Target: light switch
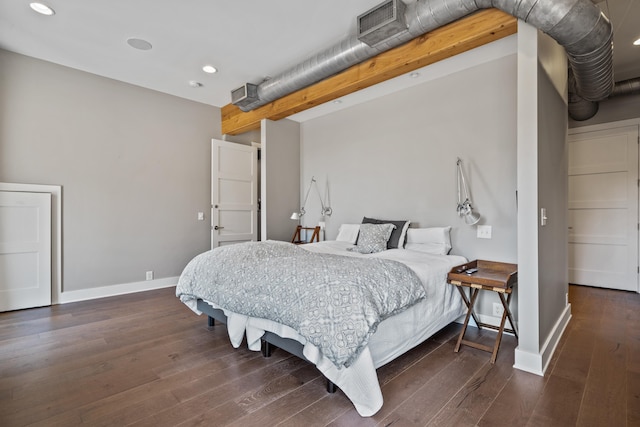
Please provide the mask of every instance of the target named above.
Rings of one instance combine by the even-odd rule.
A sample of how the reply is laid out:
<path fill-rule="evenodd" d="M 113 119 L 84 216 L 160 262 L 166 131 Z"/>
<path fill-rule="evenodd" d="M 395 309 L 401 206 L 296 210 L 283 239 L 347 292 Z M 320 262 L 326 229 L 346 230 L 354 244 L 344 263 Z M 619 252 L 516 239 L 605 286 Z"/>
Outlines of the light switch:
<path fill-rule="evenodd" d="M 477 226 L 477 238 L 487 239 L 491 239 L 492 237 L 492 227 L 488 225 L 481 225 Z"/>
<path fill-rule="evenodd" d="M 204 212 L 198 212 L 197 217 L 198 220 L 200 221 L 204 221 L 205 217 L 204 219 Z"/>

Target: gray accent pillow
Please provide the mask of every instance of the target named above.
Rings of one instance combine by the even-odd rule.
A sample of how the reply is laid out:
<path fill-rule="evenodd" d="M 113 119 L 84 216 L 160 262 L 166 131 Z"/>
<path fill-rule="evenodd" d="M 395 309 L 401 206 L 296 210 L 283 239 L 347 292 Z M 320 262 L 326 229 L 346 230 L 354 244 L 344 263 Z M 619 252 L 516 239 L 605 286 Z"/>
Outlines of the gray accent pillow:
<path fill-rule="evenodd" d="M 347 248 L 347 250 L 366 254 L 380 252 L 387 249 L 387 243 L 392 233 L 396 226 L 390 223 L 383 224 L 361 224 L 357 245 L 354 247 Z"/>
<path fill-rule="evenodd" d="M 373 218 L 363 217 L 362 224 L 368 223 L 373 224 L 393 224 L 395 227 L 387 243 L 387 249 L 403 248 L 405 243 L 406 231 L 410 222 L 411 221 L 405 220 L 382 220 Z"/>

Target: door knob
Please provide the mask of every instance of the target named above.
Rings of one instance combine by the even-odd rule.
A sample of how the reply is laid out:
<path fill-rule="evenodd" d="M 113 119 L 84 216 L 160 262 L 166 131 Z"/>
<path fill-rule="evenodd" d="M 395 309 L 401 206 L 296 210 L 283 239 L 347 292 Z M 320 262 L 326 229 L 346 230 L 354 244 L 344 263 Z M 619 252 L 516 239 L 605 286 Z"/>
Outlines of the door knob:
<path fill-rule="evenodd" d="M 214 225 L 214 230 L 219 230 L 225 228 L 223 227 L 219 227 L 217 224 L 215 227 Z"/>

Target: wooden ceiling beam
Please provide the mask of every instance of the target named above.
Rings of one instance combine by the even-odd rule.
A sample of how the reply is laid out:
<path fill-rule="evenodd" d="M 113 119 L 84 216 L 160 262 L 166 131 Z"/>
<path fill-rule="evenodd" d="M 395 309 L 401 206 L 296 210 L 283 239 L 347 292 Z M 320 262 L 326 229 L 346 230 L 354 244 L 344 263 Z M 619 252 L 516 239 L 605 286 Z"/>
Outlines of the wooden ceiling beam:
<path fill-rule="evenodd" d="M 517 19 L 497 9 L 486 9 L 418 37 L 402 45 L 379 54 L 338 74 L 285 96 L 279 99 L 249 112 L 244 112 L 231 103 L 221 108 L 222 134 L 235 135 L 259 128 L 262 118 L 278 120 L 376 84 L 434 63 L 510 35 L 517 32 Z"/>

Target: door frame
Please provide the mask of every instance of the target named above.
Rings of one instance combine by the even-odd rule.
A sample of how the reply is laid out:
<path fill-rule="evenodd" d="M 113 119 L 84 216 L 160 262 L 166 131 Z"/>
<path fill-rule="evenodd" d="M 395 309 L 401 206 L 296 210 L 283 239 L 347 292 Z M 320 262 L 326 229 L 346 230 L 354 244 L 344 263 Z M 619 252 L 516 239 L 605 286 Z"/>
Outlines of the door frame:
<path fill-rule="evenodd" d="M 47 193 L 51 194 L 51 217 L 52 221 L 51 232 L 52 232 L 51 239 L 51 273 L 52 271 L 51 284 L 52 288 L 51 299 L 52 305 L 60 304 L 63 290 L 62 253 L 62 187 L 55 185 L 23 184 L 0 182 L 0 191 L 15 192 Z"/>
<path fill-rule="evenodd" d="M 630 119 L 618 121 L 602 123 L 598 124 L 578 127 L 568 129 L 568 135 L 574 135 L 591 132 L 611 130 L 613 129 L 634 126 L 638 126 L 639 138 L 638 144 L 640 145 L 640 118 L 635 119 Z M 636 265 L 640 266 L 640 242 L 637 243 L 639 248 L 636 261 Z M 640 293 L 640 276 L 638 276 L 638 280 L 636 282 L 636 293 Z M 640 225 L 640 205 L 638 210 L 639 214 L 638 221 Z M 638 183 L 638 191 L 640 191 L 640 179 Z M 640 230 L 637 236 L 640 240 Z M 638 198 L 640 201 L 640 193 Z M 639 176 L 640 174 L 640 168 L 639 170 Z"/>

